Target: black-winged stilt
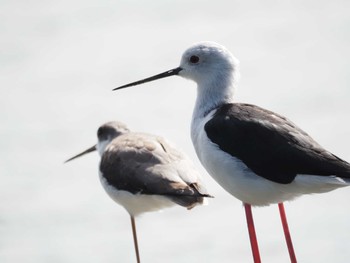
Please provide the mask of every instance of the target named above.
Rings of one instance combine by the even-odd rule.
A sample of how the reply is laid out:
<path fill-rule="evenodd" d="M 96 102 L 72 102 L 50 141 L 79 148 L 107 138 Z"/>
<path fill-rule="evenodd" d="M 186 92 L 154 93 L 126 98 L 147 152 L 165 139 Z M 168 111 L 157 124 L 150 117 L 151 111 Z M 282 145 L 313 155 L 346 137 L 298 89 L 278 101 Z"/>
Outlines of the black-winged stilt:
<path fill-rule="evenodd" d="M 292 200 L 301 195 L 327 192 L 350 184 L 350 168 L 349 164 L 323 148 L 306 133 L 286 118 L 278 114 L 254 105 L 233 102 L 234 92 L 239 76 L 239 62 L 226 48 L 213 42 L 203 42 L 194 45 L 184 52 L 179 67 L 151 77 L 119 87 L 113 90 L 120 89 L 174 75 L 178 75 L 197 82 L 197 98 L 192 118 L 191 131 L 192 141 L 199 159 L 209 173 L 224 189 L 243 202 L 246 210 L 247 220 L 255 262 L 260 262 L 260 258 L 251 211 L 251 206 L 265 206 L 278 203 L 282 222 L 292 262 L 296 262 L 295 256 L 289 233 L 283 205 L 283 201 Z"/>
<path fill-rule="evenodd" d="M 140 214 L 146 212 L 155 211 L 175 205 L 179 205 L 190 209 L 197 205 L 203 204 L 205 197 L 211 197 L 207 192 L 202 182 L 201 177 L 187 156 L 173 146 L 167 141 L 161 137 L 144 133 L 139 133 L 131 132 L 122 122 L 109 122 L 99 127 L 97 134 L 98 138 L 98 143 L 81 153 L 67 160 L 67 162 L 93 151 L 97 150 L 101 156 L 99 168 L 99 174 L 100 180 L 107 194 L 116 202 L 124 207 L 130 214 L 137 262 L 140 262 L 135 222 L 135 217 Z"/>

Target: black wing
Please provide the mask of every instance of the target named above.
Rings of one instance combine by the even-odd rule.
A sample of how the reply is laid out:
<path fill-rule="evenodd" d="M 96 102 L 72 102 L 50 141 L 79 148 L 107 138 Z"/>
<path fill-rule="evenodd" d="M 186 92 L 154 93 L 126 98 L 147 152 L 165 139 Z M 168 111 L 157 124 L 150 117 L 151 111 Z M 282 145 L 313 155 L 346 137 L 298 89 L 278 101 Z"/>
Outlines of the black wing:
<path fill-rule="evenodd" d="M 272 112 L 253 105 L 236 103 L 238 104 L 226 104 L 220 107 L 211 120 L 206 123 L 205 130 L 209 139 L 216 144 L 222 150 L 239 159 L 256 174 L 269 180 L 279 183 L 286 184 L 292 182 L 297 174 L 303 174 L 327 176 L 336 176 L 346 178 L 350 178 L 350 165 L 336 156 L 324 149 L 306 133 L 284 117 Z"/>

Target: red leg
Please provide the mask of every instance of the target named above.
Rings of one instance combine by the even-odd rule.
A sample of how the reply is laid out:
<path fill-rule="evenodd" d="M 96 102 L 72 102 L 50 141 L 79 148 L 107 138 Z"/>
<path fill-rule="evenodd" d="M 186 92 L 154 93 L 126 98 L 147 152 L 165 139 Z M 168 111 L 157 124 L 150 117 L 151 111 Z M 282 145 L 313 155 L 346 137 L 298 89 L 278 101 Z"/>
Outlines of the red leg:
<path fill-rule="evenodd" d="M 252 214 L 251 205 L 247 204 L 244 203 L 245 210 L 247 222 L 248 229 L 250 240 L 252 252 L 254 260 L 254 263 L 259 263 L 261 262 L 258 244 L 255 230 L 253 218 Z"/>
<path fill-rule="evenodd" d="M 297 263 L 293 245 L 290 233 L 287 220 L 283 203 L 279 203 L 278 205 L 281 219 L 285 237 L 288 249 L 291 262 L 292 263 Z"/>

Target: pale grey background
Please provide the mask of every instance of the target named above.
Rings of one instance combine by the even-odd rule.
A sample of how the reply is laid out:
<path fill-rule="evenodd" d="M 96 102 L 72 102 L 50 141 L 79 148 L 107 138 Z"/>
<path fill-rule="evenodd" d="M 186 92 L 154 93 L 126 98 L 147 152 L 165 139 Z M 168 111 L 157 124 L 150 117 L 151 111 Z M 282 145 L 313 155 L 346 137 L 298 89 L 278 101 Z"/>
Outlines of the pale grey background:
<path fill-rule="evenodd" d="M 216 41 L 228 47 L 240 60 L 242 77 L 236 97 L 237 101 L 253 103 L 286 115 L 309 133 L 324 146 L 342 158 L 350 161 L 349 118 L 350 1 L 330 1 L 219 1 L 109 1 L 105 0 L 25 1 L 0 0 L 0 145 L 0 263 L 17 262 L 135 262 L 129 218 L 124 209 L 113 203 L 104 192 L 99 183 L 97 173 L 98 155 L 94 154 L 66 165 L 61 164 L 64 160 L 95 143 L 97 127 L 104 122 L 115 119 L 126 122 L 133 130 L 155 133 L 167 137 L 190 155 L 202 172 L 209 190 L 216 197 L 207 207 L 199 207 L 189 212 L 180 207 L 145 215 L 137 220 L 141 253 L 144 262 L 252 262 L 244 214 L 241 203 L 223 191 L 206 173 L 197 160 L 189 136 L 190 120 L 196 94 L 194 83 L 175 77 L 117 92 L 110 92 L 114 87 L 176 67 L 184 50 L 193 43 L 204 40 Z M 342 189 L 328 194 L 304 197 L 286 205 L 297 256 L 300 262 L 349 262 L 350 214 L 349 205 L 350 189 Z M 263 262 L 289 262 L 276 206 L 254 210 Z"/>

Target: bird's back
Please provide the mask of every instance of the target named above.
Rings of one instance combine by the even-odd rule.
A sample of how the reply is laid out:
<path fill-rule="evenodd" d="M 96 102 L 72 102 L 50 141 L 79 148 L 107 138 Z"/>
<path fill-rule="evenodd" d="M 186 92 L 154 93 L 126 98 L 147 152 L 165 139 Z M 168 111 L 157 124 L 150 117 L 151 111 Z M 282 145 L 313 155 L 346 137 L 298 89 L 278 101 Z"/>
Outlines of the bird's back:
<path fill-rule="evenodd" d="M 110 142 L 102 156 L 100 166 L 101 174 L 108 184 L 119 190 L 123 190 L 136 195 L 140 194 L 145 195 L 156 195 L 165 197 L 182 206 L 191 208 L 197 204 L 203 203 L 203 197 L 208 196 L 206 191 L 201 182 L 200 176 L 190 161 L 183 153 L 172 146 L 164 139 L 160 137 L 142 133 L 127 133 L 119 136 Z"/>

